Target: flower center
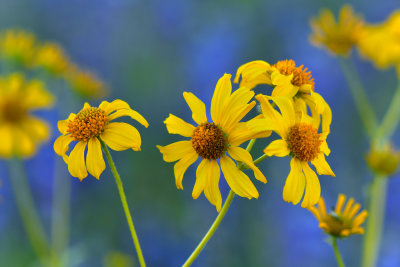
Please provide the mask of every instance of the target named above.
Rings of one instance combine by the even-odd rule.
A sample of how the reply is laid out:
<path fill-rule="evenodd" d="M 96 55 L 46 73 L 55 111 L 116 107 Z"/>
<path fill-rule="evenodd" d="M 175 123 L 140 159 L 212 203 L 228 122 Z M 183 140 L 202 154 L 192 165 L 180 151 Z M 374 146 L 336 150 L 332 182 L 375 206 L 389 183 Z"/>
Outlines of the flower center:
<path fill-rule="evenodd" d="M 20 102 L 16 99 L 14 100 L 8 100 L 3 103 L 2 109 L 2 113 L 1 115 L 3 119 L 7 122 L 11 123 L 15 123 L 21 121 L 27 115 L 27 111 L 25 107 L 22 106 Z"/>
<path fill-rule="evenodd" d="M 192 145 L 196 152 L 204 159 L 210 159 L 215 160 L 221 157 L 222 155 L 228 148 L 227 137 L 221 129 L 213 123 L 206 122 L 196 127 L 192 135 Z"/>
<path fill-rule="evenodd" d="M 313 91 L 314 89 L 314 80 L 311 76 L 311 71 L 307 71 L 307 67 L 305 69 L 303 65 L 296 67 L 295 62 L 292 60 L 283 60 L 278 62 L 272 66 L 279 70 L 280 74 L 288 75 L 293 74 L 292 83 L 293 85 L 298 86 L 300 87 L 301 85 L 310 84 Z"/>
<path fill-rule="evenodd" d="M 311 125 L 302 123 L 296 125 L 291 127 L 289 132 L 287 142 L 292 155 L 302 161 L 306 161 L 307 162 L 312 160 L 316 158 L 320 152 L 320 146 L 323 141 L 319 140 L 320 134 L 318 134 L 316 129 Z"/>
<path fill-rule="evenodd" d="M 73 120 L 68 122 L 68 127 L 67 132 L 71 133 L 71 135 L 75 141 L 82 141 L 87 142 L 90 138 L 99 136 L 104 130 L 104 128 L 108 123 L 110 119 L 106 115 L 105 111 L 95 107 L 89 107 L 91 108 L 86 108 L 80 111 Z"/>

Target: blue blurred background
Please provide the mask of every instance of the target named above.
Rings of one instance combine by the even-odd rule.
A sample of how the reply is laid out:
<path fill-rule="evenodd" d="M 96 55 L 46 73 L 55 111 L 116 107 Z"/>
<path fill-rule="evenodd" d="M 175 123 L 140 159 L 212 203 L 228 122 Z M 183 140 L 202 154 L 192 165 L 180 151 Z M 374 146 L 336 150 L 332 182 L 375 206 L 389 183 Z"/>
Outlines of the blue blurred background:
<path fill-rule="evenodd" d="M 363 158 L 370 147 L 336 58 L 311 45 L 308 40 L 310 32 L 309 19 L 318 14 L 321 8 L 328 7 L 337 14 L 340 7 L 347 2 L 322 0 L 293 1 L 232 0 L 213 1 L 155 0 L 151 1 L 105 0 L 68 1 L 54 0 L 0 0 L 0 30 L 19 27 L 31 31 L 40 39 L 59 42 L 74 61 L 93 70 L 109 85 L 111 92 L 107 100 L 119 98 L 126 101 L 150 122 L 148 129 L 135 124 L 143 136 L 142 152 L 125 151 L 112 154 L 122 177 L 144 254 L 149 266 L 179 266 L 185 261 L 217 215 L 215 208 L 202 196 L 196 201 L 190 196 L 194 183 L 195 167 L 190 168 L 184 178 L 184 191 L 178 191 L 175 186 L 172 164 L 164 162 L 155 144 L 164 145 L 181 139 L 167 133 L 163 120 L 171 113 L 191 122 L 191 114 L 182 96 L 182 91 L 191 91 L 209 105 L 216 82 L 225 72 L 234 74 L 239 66 L 249 61 L 260 59 L 271 63 L 283 59 L 293 59 L 311 70 L 316 83 L 316 89 L 331 106 L 333 113 L 332 132 L 327 140 L 332 152 L 327 159 L 337 177 L 320 176 L 322 191 L 328 206 L 334 205 L 338 194 L 343 193 L 354 198 L 364 206 L 368 183 L 372 178 Z M 326 237 L 309 211 L 282 201 L 282 189 L 289 170 L 289 159 L 270 158 L 259 165 L 269 182 L 265 185 L 253 180 L 260 193 L 258 201 L 236 197 L 221 226 L 193 266 L 337 266 L 332 249 L 324 240 Z M 52 122 L 53 134 L 52 141 L 41 147 L 39 154 L 26 162 L 28 176 L 40 214 L 49 236 L 53 191 L 53 175 L 63 175 L 72 182 L 69 266 L 103 266 L 105 257 L 109 252 L 116 251 L 136 257 L 114 180 L 108 167 L 98 181 L 90 176 L 81 182 L 67 173 L 67 167 L 53 151 L 52 144 L 58 135 L 56 121 L 67 117 L 69 112 L 78 112 L 84 102 L 75 102 L 73 110 L 62 110 L 56 105 L 53 110 L 39 113 Z M 3 159 L 0 163 L 0 176 L 2 181 L 0 211 L 0 266 L 34 266 L 35 256 L 25 234 L 10 186 L 7 164 Z M 398 207 L 400 200 L 400 178 L 395 174 L 389 184 L 383 239 L 378 267 L 400 266 L 400 213 Z M 383 115 L 397 84 L 394 70 L 379 72 L 370 64 L 359 59 L 358 52 L 353 52 L 353 57 L 379 118 Z M 350 1 L 357 13 L 362 13 L 368 22 L 377 22 L 383 20 L 400 5 L 397 0 L 377 1 Z M 348 267 L 360 264 L 362 236 L 352 236 L 338 244 Z M 256 144 L 253 154 L 257 158 L 270 140 L 260 140 Z M 220 188 L 225 199 L 229 190 L 222 178 Z M 393 143 L 399 148 L 398 130 Z"/>

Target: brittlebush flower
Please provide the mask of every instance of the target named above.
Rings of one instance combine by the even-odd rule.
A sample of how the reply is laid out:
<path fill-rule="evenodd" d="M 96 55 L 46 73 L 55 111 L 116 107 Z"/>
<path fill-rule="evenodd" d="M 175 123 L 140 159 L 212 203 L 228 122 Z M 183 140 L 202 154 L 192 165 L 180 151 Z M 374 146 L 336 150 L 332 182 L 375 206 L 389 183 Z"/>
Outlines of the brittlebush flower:
<path fill-rule="evenodd" d="M 141 143 L 141 138 L 140 134 L 136 128 L 126 123 L 114 122 L 110 121 L 123 116 L 128 116 L 137 121 L 148 128 L 148 122 L 137 112 L 131 109 L 127 103 L 121 100 L 115 100 L 111 103 L 104 101 L 97 107 L 92 107 L 86 102 L 83 108 L 78 114 L 71 113 L 67 120 L 58 121 L 58 129 L 63 135 L 57 138 L 54 144 L 54 149 L 56 153 L 64 158 L 64 160 L 68 165 L 68 169 L 71 175 L 78 178 L 82 181 L 89 173 L 98 179 L 105 168 L 105 163 L 103 157 L 99 138 L 105 142 L 107 146 L 114 150 L 119 151 L 130 149 L 136 151 L 140 151 Z M 74 141 L 78 141 L 69 155 L 66 155 L 69 149 L 69 144 Z M 84 156 L 86 147 L 87 145 L 86 165 Z"/>
<path fill-rule="evenodd" d="M 164 122 L 169 133 L 191 138 L 190 140 L 181 141 L 165 146 L 157 146 L 166 162 L 173 162 L 178 161 L 174 166 L 175 181 L 178 189 L 183 189 L 182 180 L 185 172 L 200 156 L 202 160 L 196 170 L 196 182 L 192 194 L 193 198 L 197 199 L 203 191 L 207 199 L 220 211 L 222 200 L 219 188 L 220 170 L 233 192 L 242 197 L 253 198 L 258 198 L 259 193 L 247 175 L 238 168 L 232 159 L 242 162 L 252 169 L 256 178 L 260 181 L 266 183 L 266 178 L 257 167 L 253 164 L 253 160 L 249 152 L 239 146 L 244 142 L 257 137 L 267 137 L 271 131 L 260 132 L 256 134 L 248 130 L 245 123 L 239 121 L 256 105 L 255 101 L 248 103 L 255 94 L 249 88 L 242 87 L 232 93 L 231 75 L 225 74 L 217 83 L 211 103 L 211 116 L 213 123 L 207 120 L 205 104 L 192 93 L 184 92 L 183 95 L 192 112 L 192 118 L 198 124 L 196 127 L 171 114 Z"/>
<path fill-rule="evenodd" d="M 51 74 L 54 75 L 60 75 L 64 74 L 67 69 L 69 64 L 69 60 L 61 46 L 55 43 L 45 43 L 37 50 L 33 64 L 35 67 L 39 67 L 43 68 Z"/>
<path fill-rule="evenodd" d="M 31 33 L 20 30 L 10 29 L 12 30 L 8 30 L 0 35 L 0 54 L 2 58 L 21 64 L 25 65 L 29 65 L 32 61 L 35 51 L 35 40 L 36 40 L 35 36 Z"/>
<path fill-rule="evenodd" d="M 357 45 L 361 37 L 364 20 L 360 16 L 353 13 L 352 7 L 348 5 L 344 5 L 340 11 L 337 23 L 334 16 L 330 10 L 326 9 L 322 10 L 319 17 L 312 19 L 310 23 L 313 29 L 313 33 L 310 37 L 310 41 L 316 46 L 320 47 L 324 47 L 333 54 L 347 57 L 350 53 L 353 47 Z"/>
<path fill-rule="evenodd" d="M 364 229 L 360 226 L 365 220 L 368 215 L 368 213 L 365 209 L 356 216 L 361 207 L 358 203 L 354 204 L 354 199 L 350 198 L 343 211 L 343 207 L 346 200 L 346 195 L 340 194 L 337 201 L 336 206 L 330 213 L 327 213 L 325 203 L 323 198 L 321 197 L 318 203 L 319 208 L 313 207 L 308 208 L 313 214 L 319 222 L 319 227 L 323 229 L 326 233 L 335 237 L 346 237 L 353 234 L 364 234 Z"/>
<path fill-rule="evenodd" d="M 252 89 L 256 86 L 262 84 L 267 84 L 272 86 L 273 90 L 271 94 L 272 97 L 283 96 L 293 98 L 296 110 L 307 114 L 307 107 L 309 108 L 313 117 L 318 121 L 322 115 L 324 123 L 323 125 L 324 131 L 329 131 L 332 118 L 332 113 L 330 108 L 321 95 L 313 91 L 315 84 L 310 72 L 303 65 L 297 66 L 293 60 L 282 60 L 271 66 L 268 62 L 258 60 L 247 63 L 238 68 L 234 82 L 238 83 L 241 76 L 240 86 L 244 86 Z"/>
<path fill-rule="evenodd" d="M 271 142 L 263 151 L 268 156 L 276 156 L 280 157 L 291 156 L 290 168 L 290 172 L 286 180 L 283 192 L 283 199 L 296 205 L 300 202 L 304 193 L 304 198 L 301 205 L 303 207 L 308 207 L 317 203 L 320 197 L 321 188 L 318 177 L 308 164 L 310 161 L 314 166 L 319 174 L 335 176 L 325 159 L 325 155 L 329 155 L 330 151 L 326 142 L 326 139 L 329 132 L 318 133 L 320 121 L 303 114 L 296 116 L 293 101 L 285 97 L 276 97 L 272 98 L 264 95 L 257 95 L 256 99 L 260 102 L 263 116 L 263 118 L 251 120 L 247 124 L 248 128 L 255 132 L 274 131 L 282 138 Z M 269 100 L 273 100 L 275 104 L 279 107 L 281 114 L 273 108 Z"/>
<path fill-rule="evenodd" d="M 400 66 L 400 9 L 391 14 L 387 20 L 379 24 L 372 24 L 366 25 L 363 29 L 363 34 L 358 46 L 361 55 L 375 64 L 375 66 L 381 69 L 385 69 L 389 67 Z"/>
<path fill-rule="evenodd" d="M 38 80 L 26 80 L 22 74 L 17 73 L 4 77 L 0 77 L 0 138 L 1 142 L 0 147 L 0 157 L 9 158 L 13 156 L 22 157 L 30 157 L 34 155 L 38 146 L 49 138 L 50 132 L 50 128 L 46 122 L 32 115 L 31 112 L 38 109 L 48 108 L 52 106 L 54 99 L 52 95 L 44 88 L 44 84 Z"/>
<path fill-rule="evenodd" d="M 92 98 L 100 98 L 104 97 L 107 93 L 107 87 L 100 79 L 96 77 L 96 75 L 88 71 L 82 70 L 76 66 L 71 65 L 68 70 L 65 78 L 73 90 L 74 90 L 79 94 L 85 97 Z"/>

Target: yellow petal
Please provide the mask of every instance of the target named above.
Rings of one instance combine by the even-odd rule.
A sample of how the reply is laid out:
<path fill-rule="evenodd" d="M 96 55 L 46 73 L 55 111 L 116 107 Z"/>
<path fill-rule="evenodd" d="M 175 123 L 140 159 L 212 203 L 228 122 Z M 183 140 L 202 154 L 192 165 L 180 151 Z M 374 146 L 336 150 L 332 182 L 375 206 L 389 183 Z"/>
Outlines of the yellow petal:
<path fill-rule="evenodd" d="M 232 87 L 230 79 L 231 79 L 231 75 L 225 73 L 218 81 L 212 98 L 210 111 L 211 113 L 211 117 L 214 123 L 218 124 L 220 122 L 222 115 L 223 117 L 222 111 L 230 96 L 232 91 Z"/>
<path fill-rule="evenodd" d="M 342 194 L 340 194 L 337 200 L 337 202 L 335 208 L 335 212 L 336 214 L 340 214 L 346 199 L 346 196 Z"/>
<path fill-rule="evenodd" d="M 293 157 L 290 163 L 290 172 L 287 178 L 286 179 L 285 184 L 283 190 L 283 199 L 288 202 L 292 202 L 295 205 L 299 203 L 304 193 L 305 183 L 305 178 L 303 173 L 302 170 L 301 162 L 298 160 L 294 158 Z"/>
<path fill-rule="evenodd" d="M 354 203 L 354 198 L 350 198 L 348 201 L 342 214 L 345 216 L 347 216 L 349 214 L 352 207 Z"/>
<path fill-rule="evenodd" d="M 192 112 L 192 116 L 193 120 L 198 124 L 201 124 L 207 122 L 206 112 L 205 105 L 203 102 L 192 93 L 184 92 L 183 95 L 186 101 Z"/>
<path fill-rule="evenodd" d="M 234 82 L 238 84 L 240 76 L 243 76 L 241 81 L 240 86 L 245 86 L 251 89 L 260 84 L 271 84 L 270 76 L 268 72 L 271 68 L 270 64 L 264 61 L 258 60 L 247 63 L 243 65 L 238 68 Z"/>
<path fill-rule="evenodd" d="M 125 150 L 131 148 L 135 151 L 140 151 L 141 141 L 141 137 L 139 133 L 136 128 L 126 123 L 113 122 L 115 123 L 110 123 L 105 127 L 104 131 L 100 136 L 103 141 L 112 149 L 118 151 Z"/>
<path fill-rule="evenodd" d="M 220 169 L 216 160 L 207 161 L 209 160 L 207 160 L 205 164 L 203 166 L 202 172 L 205 173 L 206 179 L 206 181 L 204 189 L 204 193 L 209 202 L 215 206 L 218 212 L 221 210 L 222 200 L 221 194 L 219 189 Z"/>
<path fill-rule="evenodd" d="M 16 140 L 14 140 L 12 130 L 12 126 L 6 123 L 5 123 L 0 126 L 0 138 L 1 142 L 0 149 L 0 156 L 3 157 L 9 158 L 12 156 L 13 152 L 13 147 L 15 143 Z"/>
<path fill-rule="evenodd" d="M 117 99 L 109 103 L 105 101 L 101 103 L 101 109 L 103 109 L 106 113 L 107 115 L 114 111 L 116 111 L 122 109 L 131 109 L 128 103 L 119 99 Z"/>
<path fill-rule="evenodd" d="M 48 124 L 44 121 L 40 119 L 30 116 L 24 121 L 23 125 L 23 127 L 27 133 L 28 131 L 35 143 L 44 141 L 45 140 L 49 139 L 50 135 L 50 128 Z"/>
<path fill-rule="evenodd" d="M 70 135 L 62 135 L 55 140 L 53 147 L 56 154 L 63 157 L 64 161 L 68 164 L 66 153 L 69 149 L 69 144 L 73 141 L 73 137 Z"/>
<path fill-rule="evenodd" d="M 327 215 L 326 211 L 326 207 L 325 202 L 323 198 L 324 197 L 320 197 L 319 202 L 318 200 L 318 204 L 321 214 L 321 216 L 324 217 Z"/>
<path fill-rule="evenodd" d="M 92 137 L 88 142 L 88 150 L 86 158 L 86 163 L 88 172 L 98 180 L 101 174 L 105 169 L 106 168 L 105 163 L 103 157 L 100 141 L 95 137 Z"/>
<path fill-rule="evenodd" d="M 169 116 L 164 122 L 166 125 L 169 134 L 178 134 L 185 137 L 191 137 L 195 128 L 194 126 L 186 122 L 180 118 L 170 114 Z"/>
<path fill-rule="evenodd" d="M 34 140 L 32 138 L 26 131 L 24 131 L 18 127 L 13 127 L 13 136 L 15 139 L 14 143 L 15 147 L 14 147 L 16 155 L 23 157 L 29 157 L 33 156 L 36 151 Z"/>
<path fill-rule="evenodd" d="M 75 146 L 73 150 L 71 151 L 68 162 L 68 169 L 71 175 L 71 176 L 79 178 L 81 181 L 85 178 L 87 177 L 88 173 L 85 165 L 85 161 L 84 154 L 86 146 L 86 142 L 79 141 Z"/>
<path fill-rule="evenodd" d="M 281 96 L 285 97 L 290 98 L 294 97 L 297 93 L 299 88 L 296 86 L 292 85 L 293 74 L 287 75 L 283 75 L 277 70 L 276 70 L 272 72 L 271 77 L 271 81 L 274 86 L 275 84 L 275 87 L 272 92 L 271 96 L 274 97 Z"/>
<path fill-rule="evenodd" d="M 283 157 L 288 156 L 290 152 L 287 142 L 281 139 L 279 139 L 271 142 L 264 150 L 264 154 L 271 156 Z"/>
<path fill-rule="evenodd" d="M 189 166 L 193 164 L 197 159 L 198 158 L 198 154 L 193 150 L 193 152 L 189 154 L 186 155 L 174 165 L 174 173 L 175 177 L 176 185 L 178 189 L 183 189 L 182 181 L 184 174 Z"/>
<path fill-rule="evenodd" d="M 105 110 L 110 103 L 107 101 L 102 101 L 100 105 L 99 104 L 99 109 Z"/>
<path fill-rule="evenodd" d="M 167 162 L 173 162 L 178 160 L 182 158 L 186 155 L 191 154 L 194 152 L 191 141 L 179 141 L 163 147 L 164 146 L 157 146 L 157 147 L 163 155 L 163 160 Z"/>
<path fill-rule="evenodd" d="M 91 108 L 91 105 L 87 102 L 85 102 L 84 105 L 83 109 L 86 109 Z"/>
<path fill-rule="evenodd" d="M 329 175 L 335 177 L 335 175 L 331 169 L 328 163 L 326 162 L 325 157 L 323 153 L 319 153 L 318 156 L 318 157 L 311 161 L 311 162 L 315 167 L 319 175 Z"/>
<path fill-rule="evenodd" d="M 196 179 L 194 187 L 192 193 L 192 197 L 195 199 L 197 199 L 203 191 L 205 187 L 207 180 L 207 172 L 205 171 L 206 169 L 204 168 L 208 161 L 207 159 L 203 159 L 198 166 L 196 172 Z"/>
<path fill-rule="evenodd" d="M 228 150 L 229 155 L 234 159 L 237 161 L 240 161 L 244 163 L 250 168 L 252 169 L 257 180 L 262 181 L 260 182 L 266 183 L 267 181 L 265 177 L 261 171 L 254 165 L 253 160 L 249 152 L 246 150 L 240 147 L 230 147 Z"/>
<path fill-rule="evenodd" d="M 318 201 L 320 199 L 321 191 L 319 180 L 316 174 L 309 166 L 307 162 L 302 162 L 303 171 L 306 178 L 306 188 L 304 198 L 301 205 L 303 208 L 315 205 Z"/>
<path fill-rule="evenodd" d="M 258 198 L 259 195 L 257 190 L 253 184 L 250 180 L 248 176 L 238 169 L 234 162 L 228 157 L 224 154 L 220 159 L 221 168 L 225 178 L 227 182 L 230 187 L 237 195 L 251 199 L 252 198 Z"/>
<path fill-rule="evenodd" d="M 263 115 L 268 121 L 272 122 L 267 124 L 272 126 L 274 127 L 274 131 L 278 134 L 283 138 L 286 138 L 288 133 L 288 126 L 286 122 L 284 120 L 281 114 L 276 110 L 275 110 L 269 102 L 267 97 L 263 95 L 260 94 L 255 97 L 260 103 Z"/>
<path fill-rule="evenodd" d="M 347 218 L 352 219 L 355 215 L 361 208 L 361 205 L 358 203 L 354 205 L 350 211 Z"/>
<path fill-rule="evenodd" d="M 271 131 L 267 130 L 266 129 L 265 131 L 266 127 L 264 127 L 265 121 L 264 119 L 255 118 L 247 122 L 243 122 L 239 123 L 229 132 L 228 137 L 228 143 L 232 146 L 238 146 L 244 142 L 254 138 L 265 138 L 271 135 Z M 257 127 L 260 126 L 260 128 L 256 129 L 255 128 L 251 129 L 253 127 Z"/>
<path fill-rule="evenodd" d="M 109 117 L 109 121 L 111 121 L 117 118 L 124 116 L 128 116 L 137 121 L 147 128 L 149 125 L 145 118 L 142 115 L 135 111 L 131 109 L 120 109 L 113 113 L 108 116 Z"/>
<path fill-rule="evenodd" d="M 54 98 L 52 94 L 51 94 L 46 90 L 44 85 L 41 81 L 37 80 L 33 80 L 25 87 L 24 94 L 24 98 L 22 99 L 21 100 L 25 106 L 29 108 L 31 110 L 41 108 L 47 108 L 51 107 L 54 102 Z"/>
<path fill-rule="evenodd" d="M 295 124 L 296 120 L 293 100 L 290 98 L 284 97 L 278 96 L 280 97 L 277 97 L 269 98 L 274 101 L 279 108 L 281 112 L 283 119 L 287 126 L 292 126 Z"/>
<path fill-rule="evenodd" d="M 353 223 L 353 227 L 357 227 L 361 225 L 365 220 L 368 215 L 368 212 L 365 210 L 362 211 L 362 212 L 355 217 Z"/>
<path fill-rule="evenodd" d="M 68 125 L 69 121 L 75 120 L 74 119 L 76 116 L 77 115 L 73 113 L 72 112 L 66 120 L 62 120 L 58 121 L 57 127 L 58 125 L 58 130 L 63 134 L 65 135 L 67 133 Z"/>
<path fill-rule="evenodd" d="M 317 208 L 313 206 L 312 206 L 308 208 L 309 211 L 313 213 L 313 215 L 318 219 L 316 220 L 321 221 L 321 216 Z"/>

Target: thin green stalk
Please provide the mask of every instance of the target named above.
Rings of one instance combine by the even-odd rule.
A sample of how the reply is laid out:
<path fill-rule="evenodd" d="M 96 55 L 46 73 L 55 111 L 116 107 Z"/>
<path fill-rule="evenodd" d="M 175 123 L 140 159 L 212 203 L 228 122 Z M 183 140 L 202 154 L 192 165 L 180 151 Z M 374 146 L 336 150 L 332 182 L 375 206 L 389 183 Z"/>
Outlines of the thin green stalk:
<path fill-rule="evenodd" d="M 345 267 L 344 263 L 341 256 L 340 252 L 338 248 L 337 242 L 337 238 L 332 236 L 332 246 L 334 250 L 335 256 L 339 267 Z"/>
<path fill-rule="evenodd" d="M 48 248 L 48 244 L 43 227 L 42 226 L 35 208 L 32 195 L 30 190 L 23 164 L 17 159 L 9 160 L 10 179 L 16 202 L 23 224 L 31 244 L 34 250 L 41 262 L 44 266 L 48 265 L 48 261 L 50 257 L 50 252 Z"/>
<path fill-rule="evenodd" d="M 142 252 L 136 232 L 134 226 L 131 214 L 129 210 L 128 204 L 126 198 L 122 182 L 115 165 L 113 161 L 110 153 L 105 143 L 99 137 L 99 140 L 106 155 L 109 164 L 116 182 L 119 192 L 122 204 L 130 230 L 139 261 L 141 267 L 145 267 L 146 265 Z"/>
<path fill-rule="evenodd" d="M 344 74 L 348 84 L 355 103 L 357 109 L 368 135 L 371 139 L 374 135 L 377 128 L 377 121 L 375 113 L 370 103 L 360 80 L 357 72 L 355 68 L 350 59 L 339 58 L 339 62 Z"/>
<path fill-rule="evenodd" d="M 368 208 L 369 215 L 366 226 L 366 232 L 364 237 L 363 250 L 362 267 L 372 267 L 376 266 L 377 261 L 378 257 L 383 225 L 385 210 L 386 199 L 387 185 L 388 180 L 386 176 L 374 176 L 370 189 L 370 198 Z"/>
<path fill-rule="evenodd" d="M 269 156 L 265 154 L 261 156 L 255 160 L 254 161 L 253 163 L 256 165 L 257 164 L 269 157 Z"/>

